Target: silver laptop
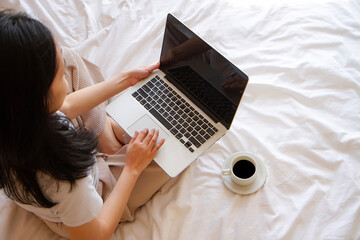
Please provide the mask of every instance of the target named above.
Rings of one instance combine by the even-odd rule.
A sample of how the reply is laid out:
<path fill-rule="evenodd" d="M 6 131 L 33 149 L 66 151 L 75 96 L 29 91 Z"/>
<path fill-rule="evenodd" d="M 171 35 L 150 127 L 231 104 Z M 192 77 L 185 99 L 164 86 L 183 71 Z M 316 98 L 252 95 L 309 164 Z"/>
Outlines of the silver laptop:
<path fill-rule="evenodd" d="M 159 130 L 159 139 L 166 138 L 165 142 L 154 158 L 155 162 L 171 177 L 175 177 L 194 161 L 200 155 L 222 137 L 230 127 L 237 110 L 248 81 L 248 76 L 173 16 L 168 13 L 160 60 L 160 68 L 154 72 L 146 79 L 123 92 L 112 102 L 107 106 L 106 111 L 131 137 L 136 132 L 146 128 Z"/>

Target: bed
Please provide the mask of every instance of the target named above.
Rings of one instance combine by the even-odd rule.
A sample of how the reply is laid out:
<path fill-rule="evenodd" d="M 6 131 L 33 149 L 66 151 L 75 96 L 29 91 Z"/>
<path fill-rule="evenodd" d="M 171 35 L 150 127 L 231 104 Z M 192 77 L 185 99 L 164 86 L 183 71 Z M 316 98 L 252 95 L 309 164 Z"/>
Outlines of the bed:
<path fill-rule="evenodd" d="M 246 73 L 250 79 L 231 129 L 223 138 L 204 153 L 183 172 L 164 185 L 154 197 L 136 212 L 136 218 L 134 222 L 120 224 L 112 239 L 295 239 L 360 239 L 360 19 L 360 2 L 356 0 L 332 1 L 275 1 L 216 0 L 198 1 L 174 0 L 62 1 L 2 0 L 0 7 L 24 11 L 41 20 L 50 28 L 61 45 L 71 48 L 100 67 L 105 78 L 138 66 L 156 62 L 159 58 L 166 15 L 170 12 L 178 18 Z M 222 164 L 231 154 L 244 151 L 253 153 L 265 163 L 267 176 L 264 186 L 252 195 L 240 195 L 232 192 L 224 185 L 221 175 Z M 19 208 L 1 192 L 0 197 L 0 239 L 62 239 L 50 231 L 41 220 Z"/>

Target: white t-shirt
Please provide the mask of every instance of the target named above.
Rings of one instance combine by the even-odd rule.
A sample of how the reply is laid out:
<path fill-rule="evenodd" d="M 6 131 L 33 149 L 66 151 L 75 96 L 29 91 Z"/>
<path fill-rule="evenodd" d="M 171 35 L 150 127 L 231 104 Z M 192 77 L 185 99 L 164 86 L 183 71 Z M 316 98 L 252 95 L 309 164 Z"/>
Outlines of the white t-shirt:
<path fill-rule="evenodd" d="M 40 186 L 45 196 L 53 202 L 58 204 L 50 208 L 46 208 L 23 204 L 16 202 L 18 205 L 40 217 L 51 222 L 61 222 L 70 227 L 76 227 L 84 224 L 94 219 L 102 208 L 103 202 L 96 190 L 96 186 L 98 182 L 97 166 L 95 165 L 89 176 L 76 180 L 76 183 L 72 189 L 69 182 L 56 180 L 47 174 L 43 173 L 38 173 L 37 175 Z"/>
<path fill-rule="evenodd" d="M 76 227 L 84 224 L 94 219 L 102 208 L 103 202 L 102 198 L 99 195 L 96 190 L 99 180 L 99 173 L 96 163 L 91 170 L 88 176 L 81 179 L 76 180 L 74 187 L 71 189 L 70 183 L 66 181 L 60 181 L 55 179 L 49 175 L 42 172 L 37 172 L 37 177 L 41 190 L 48 199 L 57 204 L 50 208 L 38 207 L 17 202 L 18 205 L 40 217 L 51 222 L 61 222 L 70 227 Z M 62 112 L 58 111 L 55 113 L 61 116 L 65 116 Z"/>

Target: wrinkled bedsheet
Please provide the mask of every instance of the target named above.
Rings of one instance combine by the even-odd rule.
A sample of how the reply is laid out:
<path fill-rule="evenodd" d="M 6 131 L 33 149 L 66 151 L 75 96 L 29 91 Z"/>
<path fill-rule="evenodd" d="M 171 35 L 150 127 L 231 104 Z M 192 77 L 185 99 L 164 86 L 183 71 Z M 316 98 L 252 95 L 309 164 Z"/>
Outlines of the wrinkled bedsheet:
<path fill-rule="evenodd" d="M 50 28 L 61 45 L 72 48 L 82 56 L 98 65 L 106 78 L 135 67 L 156 62 L 159 58 L 166 15 L 169 12 L 176 16 L 241 69 L 251 78 L 230 131 L 177 177 L 169 181 L 147 204 L 137 211 L 135 221 L 119 225 L 112 239 L 309 239 L 360 239 L 360 10 L 360 2 L 356 0 L 332 1 L 274 1 L 216 0 L 198 1 L 174 0 L 62 1 L 2 0 L 0 6 L 28 12 L 45 23 Z M 265 163 L 268 175 L 264 186 L 256 193 L 244 196 L 233 193 L 222 183 L 221 166 L 228 156 L 239 151 L 252 152 Z M 54 234 L 35 216 L 19 208 L 1 193 L 0 198 L 0 239 L 61 239 Z"/>

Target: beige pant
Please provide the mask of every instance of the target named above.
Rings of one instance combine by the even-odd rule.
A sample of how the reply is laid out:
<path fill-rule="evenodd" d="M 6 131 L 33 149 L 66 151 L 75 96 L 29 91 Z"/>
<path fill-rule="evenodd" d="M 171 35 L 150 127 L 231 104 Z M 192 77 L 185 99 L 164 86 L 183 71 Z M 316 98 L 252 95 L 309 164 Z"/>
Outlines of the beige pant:
<path fill-rule="evenodd" d="M 135 212 L 138 208 L 145 204 L 170 178 L 153 160 L 149 165 L 140 175 L 135 185 L 128 202 L 121 219 L 120 222 L 133 221 Z M 126 144 L 117 154 L 113 155 L 99 154 L 97 158 L 97 163 L 99 170 L 99 184 L 97 190 L 99 194 L 105 202 L 108 197 L 111 193 L 125 165 L 125 160 Z M 61 236 L 69 239 L 69 236 L 64 225 L 65 224 L 51 222 L 44 220 L 50 229 Z"/>

